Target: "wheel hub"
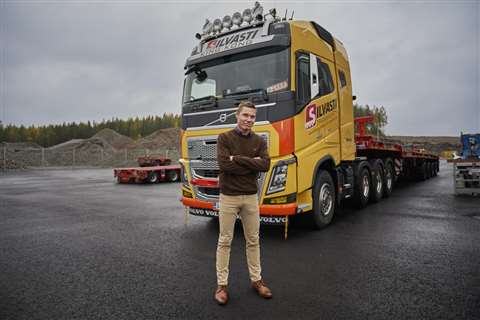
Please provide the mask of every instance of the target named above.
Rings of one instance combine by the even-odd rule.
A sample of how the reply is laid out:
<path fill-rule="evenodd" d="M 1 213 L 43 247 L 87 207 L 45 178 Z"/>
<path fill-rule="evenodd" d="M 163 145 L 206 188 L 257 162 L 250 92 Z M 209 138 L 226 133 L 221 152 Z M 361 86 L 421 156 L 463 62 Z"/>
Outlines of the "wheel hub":
<path fill-rule="evenodd" d="M 364 175 L 363 178 L 363 195 L 366 199 L 368 197 L 369 193 L 369 180 L 367 175 Z"/>
<path fill-rule="evenodd" d="M 329 214 L 333 205 L 333 200 L 332 193 L 328 184 L 323 184 L 321 188 L 319 196 L 320 204 L 320 210 L 322 215 L 325 216 Z"/>

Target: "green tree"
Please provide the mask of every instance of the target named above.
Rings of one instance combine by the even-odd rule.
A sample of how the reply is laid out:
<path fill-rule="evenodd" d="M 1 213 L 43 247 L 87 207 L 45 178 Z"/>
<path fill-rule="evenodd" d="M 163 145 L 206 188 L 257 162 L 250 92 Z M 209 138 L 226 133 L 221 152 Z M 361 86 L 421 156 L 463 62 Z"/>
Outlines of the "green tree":
<path fill-rule="evenodd" d="M 354 116 L 355 118 L 367 116 L 373 116 L 373 123 L 369 123 L 366 127 L 366 133 L 372 135 L 377 135 L 385 138 L 384 128 L 388 123 L 388 118 L 386 110 L 383 106 L 379 107 L 375 106 L 371 107 L 368 104 L 364 106 L 356 104 L 354 104 Z M 355 132 L 358 133 L 358 126 L 355 126 Z"/>

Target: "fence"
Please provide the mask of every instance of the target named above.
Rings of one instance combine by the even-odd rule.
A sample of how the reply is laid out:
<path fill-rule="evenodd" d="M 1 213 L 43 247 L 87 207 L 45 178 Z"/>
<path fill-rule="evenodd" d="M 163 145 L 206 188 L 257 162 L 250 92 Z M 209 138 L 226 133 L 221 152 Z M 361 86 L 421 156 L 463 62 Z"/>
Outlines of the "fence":
<path fill-rule="evenodd" d="M 179 153 L 177 149 L 171 149 L 167 148 L 163 149 L 124 149 L 120 150 L 112 149 L 107 150 L 101 147 L 94 148 L 90 147 L 86 149 L 82 148 L 61 149 L 51 148 L 25 148 L 11 147 L 5 144 L 0 149 L 0 167 L 2 170 L 17 169 L 59 167 L 124 167 L 137 166 L 137 158 L 143 156 L 160 155 L 171 159 L 175 163 L 179 158 Z"/>

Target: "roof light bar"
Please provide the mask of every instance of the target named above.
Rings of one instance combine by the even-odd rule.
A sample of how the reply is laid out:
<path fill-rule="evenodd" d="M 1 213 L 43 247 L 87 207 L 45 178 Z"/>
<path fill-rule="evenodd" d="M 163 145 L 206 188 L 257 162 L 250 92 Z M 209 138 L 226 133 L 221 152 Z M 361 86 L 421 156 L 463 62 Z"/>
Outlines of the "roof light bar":
<path fill-rule="evenodd" d="M 196 36 L 197 38 L 202 39 L 207 38 L 228 32 L 235 29 L 258 25 L 264 21 L 266 16 L 271 15 L 274 19 L 272 20 L 276 21 L 275 12 L 272 16 L 272 10 L 264 16 L 263 12 L 263 8 L 258 1 L 256 1 L 253 8 L 248 8 L 244 9 L 242 15 L 240 12 L 236 12 L 232 15 L 227 15 L 223 17 L 223 19 L 218 18 L 213 20 L 213 23 L 206 19 L 205 23 L 202 29 L 202 33 L 197 33 Z"/>

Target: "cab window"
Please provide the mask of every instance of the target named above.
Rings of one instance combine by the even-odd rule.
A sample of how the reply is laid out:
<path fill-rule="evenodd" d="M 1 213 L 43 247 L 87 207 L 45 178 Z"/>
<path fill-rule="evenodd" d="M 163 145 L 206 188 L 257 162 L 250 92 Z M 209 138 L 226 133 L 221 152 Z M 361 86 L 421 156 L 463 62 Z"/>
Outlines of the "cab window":
<path fill-rule="evenodd" d="M 323 96 L 328 94 L 334 91 L 334 86 L 331 73 L 328 64 L 322 62 L 320 58 L 317 58 L 318 73 L 319 81 L 319 96 Z"/>
<path fill-rule="evenodd" d="M 297 57 L 296 79 L 297 81 L 296 86 L 296 90 L 297 110 L 299 110 L 309 102 L 311 93 L 310 88 L 310 66 L 309 59 L 308 55 L 304 54 L 298 54 Z"/>

